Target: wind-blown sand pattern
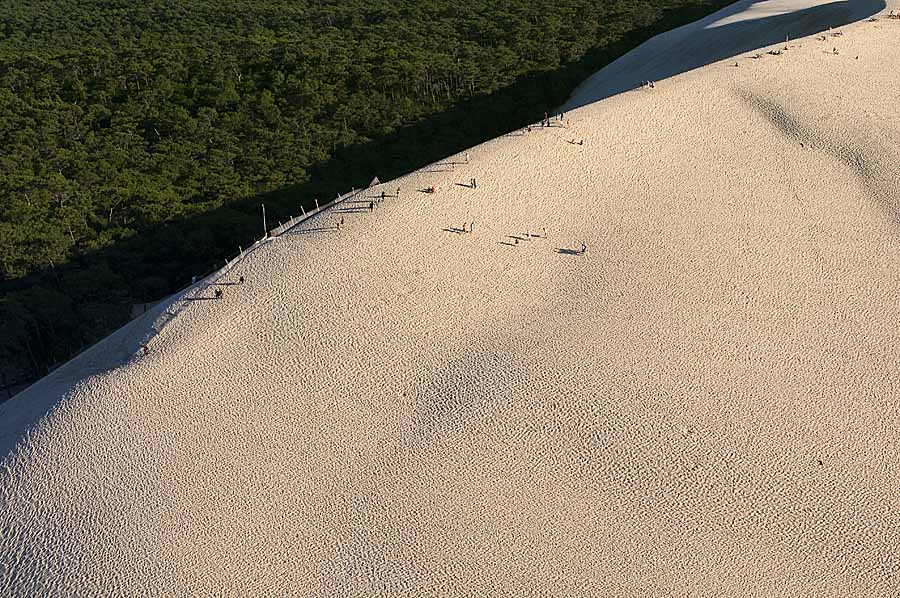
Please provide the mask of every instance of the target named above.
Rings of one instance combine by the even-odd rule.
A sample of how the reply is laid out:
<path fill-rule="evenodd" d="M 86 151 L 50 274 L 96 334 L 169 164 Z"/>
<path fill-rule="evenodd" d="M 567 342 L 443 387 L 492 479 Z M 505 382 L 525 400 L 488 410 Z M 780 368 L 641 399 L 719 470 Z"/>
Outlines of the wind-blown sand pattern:
<path fill-rule="evenodd" d="M 900 253 L 900 20 L 878 19 L 750 52 L 566 113 L 572 125 L 506 136 L 472 149 L 469 165 L 459 156 L 371 191 L 402 192 L 370 212 L 364 203 L 321 215 L 251 253 L 222 278 L 223 300 L 203 284 L 121 331 L 0 408 L 0 443 L 8 449 L 0 474 L 0 595 L 886 596 L 900 593 L 900 467 L 898 461 Z M 149 355 L 137 351 L 152 322 L 176 303 L 183 308 L 149 342 Z M 474 233 L 454 232 L 474 219 Z M 329 230 L 344 215 L 344 230 Z"/>

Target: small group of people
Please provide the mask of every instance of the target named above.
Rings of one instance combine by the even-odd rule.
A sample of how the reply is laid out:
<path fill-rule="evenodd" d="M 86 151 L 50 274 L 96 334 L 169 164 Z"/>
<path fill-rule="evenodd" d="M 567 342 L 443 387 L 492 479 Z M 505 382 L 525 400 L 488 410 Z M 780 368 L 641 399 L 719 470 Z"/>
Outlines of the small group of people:
<path fill-rule="evenodd" d="M 646 88 L 653 89 L 655 88 L 655 81 L 649 80 L 645 81 L 642 81 L 642 88 Z"/>
<path fill-rule="evenodd" d="M 470 188 L 475 189 L 477 188 L 476 180 L 474 177 L 470 179 Z"/>
<path fill-rule="evenodd" d="M 474 232 L 474 220 L 470 223 L 464 222 L 462 225 L 462 232 L 466 233 L 470 233 Z"/>

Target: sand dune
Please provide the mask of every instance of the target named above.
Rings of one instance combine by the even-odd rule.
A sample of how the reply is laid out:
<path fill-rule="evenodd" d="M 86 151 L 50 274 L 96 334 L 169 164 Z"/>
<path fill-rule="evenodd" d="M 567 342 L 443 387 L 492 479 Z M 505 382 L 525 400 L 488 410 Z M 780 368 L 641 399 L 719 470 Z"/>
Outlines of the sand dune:
<path fill-rule="evenodd" d="M 563 108 L 570 110 L 633 89 L 646 80 L 659 81 L 717 61 L 732 58 L 761 47 L 807 36 L 867 18 L 885 8 L 884 0 L 842 0 L 830 2 L 826 0 L 740 0 L 703 19 L 657 36 L 598 71 L 578 88 Z"/>
<path fill-rule="evenodd" d="M 900 248 L 899 22 L 880 16 L 817 39 L 814 35 L 732 58 L 567 112 L 571 125 L 505 136 L 472 149 L 469 165 L 459 156 L 371 190 L 402 193 L 372 210 L 326 212 L 253 252 L 214 283 L 226 285 L 223 300 L 205 300 L 216 287 L 201 285 L 147 315 L 0 408 L 5 456 L 0 473 L 0 595 L 121 595 L 896 596 L 900 590 L 900 467 L 898 463 Z M 137 350 L 154 320 L 169 319 L 143 357 Z M 328 230 L 343 215 L 344 230 Z"/>

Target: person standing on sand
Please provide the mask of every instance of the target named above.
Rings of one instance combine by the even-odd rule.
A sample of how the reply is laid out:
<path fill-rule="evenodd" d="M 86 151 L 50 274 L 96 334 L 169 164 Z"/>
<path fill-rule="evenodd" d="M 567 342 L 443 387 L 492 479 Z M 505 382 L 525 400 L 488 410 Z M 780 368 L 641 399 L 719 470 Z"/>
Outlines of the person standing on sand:
<path fill-rule="evenodd" d="M 370 201 L 369 203 L 369 207 L 370 213 L 374 208 L 374 202 Z"/>
<path fill-rule="evenodd" d="M 239 284 L 242 285 L 244 284 L 245 280 L 244 276 L 240 276 L 239 279 Z"/>
<path fill-rule="evenodd" d="M 381 201 L 384 201 L 386 196 L 385 191 L 382 191 L 381 194 Z"/>
<path fill-rule="evenodd" d="M 338 226 L 338 228 L 339 230 L 343 228 L 344 224 L 344 218 L 345 217 L 341 216 Z"/>
<path fill-rule="evenodd" d="M 586 252 L 587 246 L 585 242 L 582 242 L 581 245 L 581 249 L 580 253 L 583 254 Z"/>
<path fill-rule="evenodd" d="M 470 160 L 470 156 L 469 152 L 466 152 L 465 157 L 465 162 L 468 164 Z"/>
<path fill-rule="evenodd" d="M 400 198 L 400 189 L 398 186 L 396 193 L 396 197 Z"/>
<path fill-rule="evenodd" d="M 547 233 L 546 228 L 542 228 L 542 238 L 546 239 L 547 237 Z"/>
<path fill-rule="evenodd" d="M 474 232 L 474 222 L 473 220 L 470 224 L 469 231 L 470 234 Z"/>

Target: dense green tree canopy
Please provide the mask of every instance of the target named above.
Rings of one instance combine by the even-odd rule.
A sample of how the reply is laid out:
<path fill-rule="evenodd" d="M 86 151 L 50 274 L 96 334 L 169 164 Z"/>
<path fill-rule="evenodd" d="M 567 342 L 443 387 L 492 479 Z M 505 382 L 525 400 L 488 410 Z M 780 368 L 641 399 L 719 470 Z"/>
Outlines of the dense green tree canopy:
<path fill-rule="evenodd" d="M 132 303 L 158 299 L 218 263 L 262 231 L 256 209 L 264 200 L 274 219 L 297 213 L 299 206 L 367 182 L 372 176 L 391 177 L 539 118 L 543 111 L 562 102 L 575 85 L 596 69 L 657 32 L 697 18 L 726 4 L 728 0 L 467 0 L 101 0 L 11 0 L 0 15 L 0 368 L 13 377 L 24 370 L 35 376 L 126 321 Z"/>

